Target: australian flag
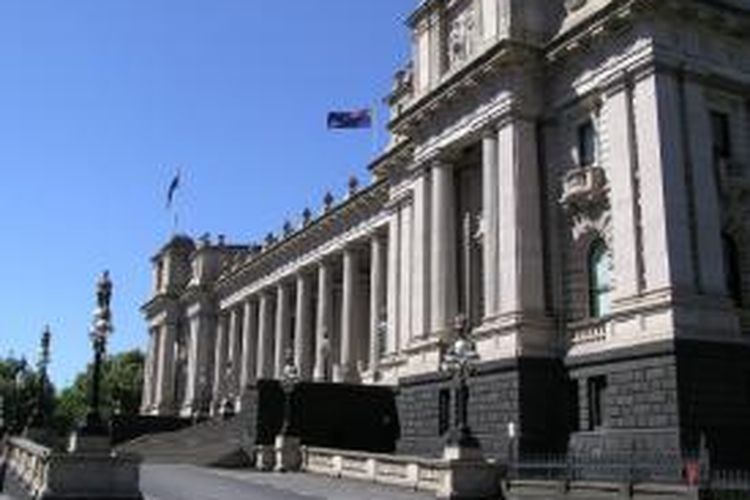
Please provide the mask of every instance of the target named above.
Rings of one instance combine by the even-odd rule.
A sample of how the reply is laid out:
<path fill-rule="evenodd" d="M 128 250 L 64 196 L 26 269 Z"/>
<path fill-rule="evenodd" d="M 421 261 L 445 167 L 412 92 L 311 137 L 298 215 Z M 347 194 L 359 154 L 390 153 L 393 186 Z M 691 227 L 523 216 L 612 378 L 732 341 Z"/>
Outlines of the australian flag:
<path fill-rule="evenodd" d="M 327 123 L 328 129 L 349 129 L 372 128 L 372 113 L 370 109 L 360 109 L 362 110 L 342 111 L 328 112 Z"/>

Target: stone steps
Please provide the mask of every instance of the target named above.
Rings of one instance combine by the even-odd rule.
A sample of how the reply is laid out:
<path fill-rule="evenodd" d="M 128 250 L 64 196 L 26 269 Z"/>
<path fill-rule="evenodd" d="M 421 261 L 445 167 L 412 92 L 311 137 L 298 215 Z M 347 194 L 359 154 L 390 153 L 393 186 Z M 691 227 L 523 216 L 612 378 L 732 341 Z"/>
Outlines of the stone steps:
<path fill-rule="evenodd" d="M 119 451 L 137 454 L 147 463 L 181 463 L 208 466 L 219 466 L 232 467 L 248 465 L 251 453 L 247 453 L 252 447 L 252 442 L 243 424 L 246 420 L 236 417 L 225 420 L 211 420 L 177 431 L 143 436 L 117 447 Z"/>

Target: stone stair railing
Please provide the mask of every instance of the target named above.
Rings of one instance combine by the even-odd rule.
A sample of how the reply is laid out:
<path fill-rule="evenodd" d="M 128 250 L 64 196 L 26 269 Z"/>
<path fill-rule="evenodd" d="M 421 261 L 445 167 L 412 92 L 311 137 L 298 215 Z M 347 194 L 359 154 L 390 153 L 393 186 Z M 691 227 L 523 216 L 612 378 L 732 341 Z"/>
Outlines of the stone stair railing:
<path fill-rule="evenodd" d="M 12 489 L 20 489 L 32 498 L 36 498 L 40 496 L 45 487 L 49 462 L 53 452 L 50 449 L 23 438 L 10 438 L 6 444 L 3 459 L 5 466 L 5 483 Z"/>
<path fill-rule="evenodd" d="M 449 465 L 445 460 L 420 457 L 380 454 L 311 447 L 302 447 L 302 469 L 306 472 L 345 478 L 369 481 L 424 491 L 435 492 L 439 491 L 449 471 Z"/>
<path fill-rule="evenodd" d="M 2 490 L 15 497 L 39 500 L 67 498 L 87 498 L 129 500 L 143 500 L 139 489 L 139 459 L 128 454 L 119 454 L 109 451 L 83 451 L 71 453 L 54 451 L 25 438 L 15 437 L 7 440 L 3 453 L 3 461 L 5 469 Z"/>

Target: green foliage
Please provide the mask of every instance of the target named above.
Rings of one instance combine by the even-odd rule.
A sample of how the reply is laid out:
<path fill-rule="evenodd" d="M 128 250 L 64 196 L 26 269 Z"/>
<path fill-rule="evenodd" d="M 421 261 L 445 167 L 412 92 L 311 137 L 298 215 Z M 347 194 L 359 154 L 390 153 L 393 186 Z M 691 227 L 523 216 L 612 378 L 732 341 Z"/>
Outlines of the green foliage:
<path fill-rule="evenodd" d="M 11 356 L 0 360 L 0 400 L 2 400 L 2 409 L 0 413 L 0 435 L 4 431 L 19 433 L 31 422 L 32 414 L 36 411 L 40 401 L 39 393 L 40 389 L 39 375 L 23 358 L 19 359 Z M 54 405 L 53 395 L 54 389 L 48 382 L 45 388 L 45 395 L 42 399 L 40 412 L 44 418 L 49 419 L 53 411 Z"/>
<path fill-rule="evenodd" d="M 138 349 L 117 354 L 107 358 L 102 365 L 102 375 L 100 391 L 102 416 L 107 419 L 114 413 L 124 415 L 137 415 L 140 407 L 143 378 L 144 356 Z M 79 374 L 72 385 L 60 392 L 58 396 L 54 420 L 56 430 L 61 434 L 69 432 L 85 418 L 88 408 L 90 385 L 93 367 L 90 363 L 85 372 Z"/>

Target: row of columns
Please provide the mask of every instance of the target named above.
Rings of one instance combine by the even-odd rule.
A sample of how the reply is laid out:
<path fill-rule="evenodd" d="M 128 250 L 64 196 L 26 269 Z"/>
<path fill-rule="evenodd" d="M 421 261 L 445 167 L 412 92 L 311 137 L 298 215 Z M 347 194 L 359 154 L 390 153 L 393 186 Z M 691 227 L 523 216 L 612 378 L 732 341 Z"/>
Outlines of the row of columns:
<path fill-rule="evenodd" d="M 340 324 L 335 324 L 334 295 L 336 286 L 334 282 L 335 262 L 330 257 L 317 263 L 314 269 L 301 270 L 293 279 L 293 284 L 286 280 L 259 291 L 241 303 L 219 315 L 213 357 L 212 407 L 215 412 L 239 400 L 244 387 L 260 379 L 282 378 L 289 351 L 293 351 L 293 360 L 302 380 L 357 382 L 361 375 L 360 371 L 366 360 L 370 371 L 376 370 L 381 351 L 379 330 L 386 310 L 386 262 L 387 242 L 384 235 L 376 233 L 369 240 L 367 249 L 360 244 L 348 245 L 341 253 L 341 289 Z M 360 275 L 363 251 L 370 251 L 369 286 L 369 301 L 363 300 L 368 285 Z M 370 340 L 366 346 L 362 343 L 364 339 Z"/>

